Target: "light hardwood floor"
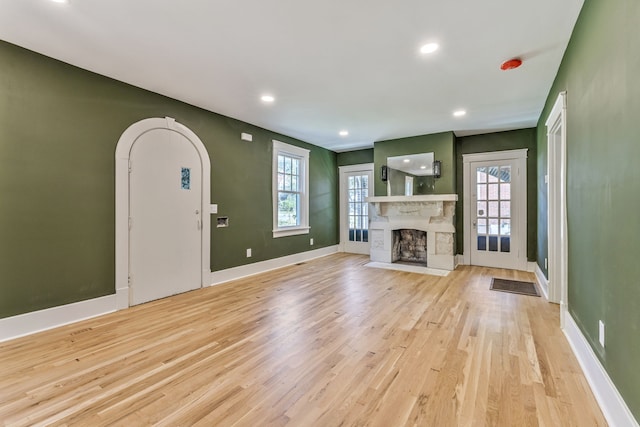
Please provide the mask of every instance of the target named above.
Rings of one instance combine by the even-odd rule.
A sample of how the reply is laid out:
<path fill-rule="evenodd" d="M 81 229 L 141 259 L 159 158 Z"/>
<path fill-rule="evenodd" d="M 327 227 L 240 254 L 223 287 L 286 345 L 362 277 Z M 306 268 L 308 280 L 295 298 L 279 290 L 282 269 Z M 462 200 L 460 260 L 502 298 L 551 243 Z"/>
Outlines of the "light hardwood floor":
<path fill-rule="evenodd" d="M 534 281 L 530 273 L 462 266 L 445 278 L 364 267 L 368 257 L 338 254 L 283 269 L 137 306 L 123 311 L 0 344 L 0 419 L 6 425 L 59 425 L 268 426 L 603 426 L 607 425 L 559 326 L 558 307 L 540 298 L 489 291 L 491 276 Z"/>

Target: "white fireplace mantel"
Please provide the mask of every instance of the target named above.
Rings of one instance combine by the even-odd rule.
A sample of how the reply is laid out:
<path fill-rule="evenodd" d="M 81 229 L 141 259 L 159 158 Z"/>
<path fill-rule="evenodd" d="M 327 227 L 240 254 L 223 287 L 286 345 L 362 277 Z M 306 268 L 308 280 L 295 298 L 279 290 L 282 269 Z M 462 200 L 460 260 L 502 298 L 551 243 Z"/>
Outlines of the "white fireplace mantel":
<path fill-rule="evenodd" d="M 445 201 L 458 201 L 458 194 L 430 194 L 428 195 L 400 196 L 384 196 L 368 197 L 365 201 L 372 203 L 393 203 L 422 202 Z"/>
<path fill-rule="evenodd" d="M 455 206 L 458 199 L 457 194 L 394 196 L 386 196 L 370 197 L 365 200 L 370 203 L 369 222 L 371 257 L 372 261 L 388 263 L 392 262 L 393 230 L 414 229 L 427 232 L 427 267 L 449 270 L 455 269 Z"/>

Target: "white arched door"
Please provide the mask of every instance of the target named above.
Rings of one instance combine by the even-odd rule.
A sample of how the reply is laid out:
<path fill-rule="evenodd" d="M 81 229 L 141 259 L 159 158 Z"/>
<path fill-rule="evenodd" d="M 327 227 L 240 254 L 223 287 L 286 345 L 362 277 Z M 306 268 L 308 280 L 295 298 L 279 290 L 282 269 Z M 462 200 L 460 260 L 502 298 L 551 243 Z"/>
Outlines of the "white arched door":
<path fill-rule="evenodd" d="M 117 251 L 126 252 L 126 264 L 122 253 L 117 254 L 116 279 L 122 280 L 122 269 L 126 268 L 126 278 L 129 291 L 129 305 L 134 305 L 199 288 L 206 282 L 208 270 L 209 236 L 208 198 L 209 190 L 209 158 L 204 147 L 195 134 L 171 119 L 148 119 L 134 125 L 127 130 L 119 142 L 117 154 L 127 149 L 126 189 L 122 184 L 123 177 L 117 173 L 117 238 Z M 126 203 L 126 236 L 123 236 L 122 217 Z"/>

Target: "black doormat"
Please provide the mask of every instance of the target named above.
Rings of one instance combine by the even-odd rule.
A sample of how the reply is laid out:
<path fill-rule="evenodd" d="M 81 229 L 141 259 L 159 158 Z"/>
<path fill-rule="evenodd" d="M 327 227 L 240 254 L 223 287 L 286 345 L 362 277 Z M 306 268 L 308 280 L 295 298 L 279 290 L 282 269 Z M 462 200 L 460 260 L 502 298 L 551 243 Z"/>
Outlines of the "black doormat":
<path fill-rule="evenodd" d="M 490 289 L 498 291 L 514 293 L 539 297 L 540 296 L 533 282 L 526 282 L 513 280 L 494 278 L 493 277 Z"/>

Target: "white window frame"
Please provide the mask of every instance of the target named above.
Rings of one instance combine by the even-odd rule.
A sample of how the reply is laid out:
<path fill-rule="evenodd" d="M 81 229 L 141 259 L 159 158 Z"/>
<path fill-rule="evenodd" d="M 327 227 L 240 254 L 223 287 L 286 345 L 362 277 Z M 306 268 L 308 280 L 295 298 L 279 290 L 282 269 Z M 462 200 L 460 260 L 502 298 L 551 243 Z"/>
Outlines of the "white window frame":
<path fill-rule="evenodd" d="M 273 227 L 273 238 L 305 234 L 309 234 L 310 230 L 309 221 L 309 150 L 275 140 L 273 140 L 272 186 Z M 296 158 L 300 160 L 300 177 L 302 180 L 302 191 L 300 195 L 300 224 L 296 226 L 278 227 L 278 155 L 284 155 Z"/>

